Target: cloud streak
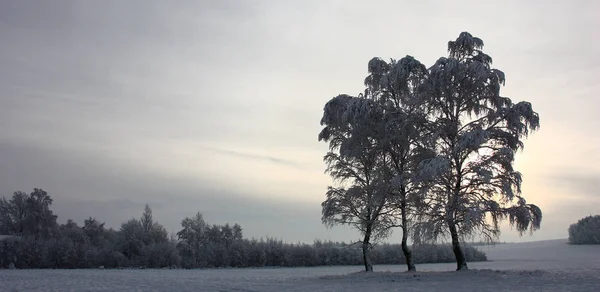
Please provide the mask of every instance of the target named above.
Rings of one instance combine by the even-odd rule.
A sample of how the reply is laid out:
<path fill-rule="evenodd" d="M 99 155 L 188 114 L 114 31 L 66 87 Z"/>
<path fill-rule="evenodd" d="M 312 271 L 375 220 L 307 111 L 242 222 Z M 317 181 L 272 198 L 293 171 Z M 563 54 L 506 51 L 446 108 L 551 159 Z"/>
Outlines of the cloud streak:
<path fill-rule="evenodd" d="M 200 149 L 207 151 L 233 157 L 247 159 L 263 161 L 269 162 L 282 165 L 289 166 L 297 168 L 306 168 L 301 163 L 288 159 L 267 155 L 256 154 L 252 153 L 242 152 L 232 150 L 207 147 L 203 147 Z"/>

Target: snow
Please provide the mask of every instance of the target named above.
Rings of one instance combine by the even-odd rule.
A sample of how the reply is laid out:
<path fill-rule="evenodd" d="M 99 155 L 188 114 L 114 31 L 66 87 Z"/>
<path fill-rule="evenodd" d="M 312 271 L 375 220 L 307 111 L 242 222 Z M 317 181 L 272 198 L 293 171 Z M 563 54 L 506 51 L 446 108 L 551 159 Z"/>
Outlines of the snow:
<path fill-rule="evenodd" d="M 368 274 L 360 271 L 362 266 L 298 268 L 224 269 L 194 270 L 6 270 L 0 270 L 0 291 L 222 291 L 378 291 L 598 291 L 600 287 L 600 245 L 590 246 L 568 245 L 565 239 L 525 243 L 503 244 L 481 247 L 488 255 L 489 262 L 469 263 L 470 271 L 454 272 L 455 264 L 430 264 L 418 265 L 419 273 L 405 273 L 405 266 L 375 266 L 376 273 Z"/>

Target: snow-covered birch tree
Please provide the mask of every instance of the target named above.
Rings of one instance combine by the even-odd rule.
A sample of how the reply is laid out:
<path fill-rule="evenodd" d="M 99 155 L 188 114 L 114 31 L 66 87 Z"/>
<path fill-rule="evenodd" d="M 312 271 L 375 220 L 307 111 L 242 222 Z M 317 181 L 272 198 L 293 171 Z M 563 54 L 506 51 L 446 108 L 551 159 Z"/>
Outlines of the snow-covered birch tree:
<path fill-rule="evenodd" d="M 328 102 L 325 106 L 321 124 L 325 126 L 319 135 L 319 139 L 328 142 L 330 151 L 323 157 L 327 165 L 326 170 L 339 185 L 335 187 L 330 186 L 326 194 L 326 199 L 322 204 L 322 222 L 329 226 L 340 224 L 349 225 L 359 230 L 363 236 L 362 241 L 363 259 L 366 271 L 372 271 L 373 267 L 369 255 L 373 241 L 386 236 L 395 220 L 394 216 L 396 212 L 394 204 L 389 200 L 390 194 L 389 184 L 386 180 L 389 176 L 388 162 L 383 159 L 382 151 L 373 137 L 382 132 L 381 116 L 382 112 L 378 104 L 363 96 L 355 97 L 347 95 L 339 95 Z"/>
<path fill-rule="evenodd" d="M 539 129 L 539 117 L 528 101 L 513 103 L 511 99 L 500 95 L 500 89 L 505 81 L 504 72 L 491 68 L 492 58 L 483 52 L 483 41 L 464 31 L 456 40 L 448 43 L 449 56 L 440 58 L 430 69 L 423 95 L 433 111 L 431 115 L 431 129 L 435 135 L 437 156 L 421 164 L 421 177 L 432 184 L 427 189 L 427 204 L 420 214 L 420 226 L 416 233 L 418 240 L 435 240 L 439 237 L 450 235 L 457 264 L 457 270 L 468 269 L 460 244 L 462 237 L 480 234 L 489 240 L 495 240 L 500 234 L 499 221 L 506 218 L 521 234 L 528 230 L 533 231 L 541 227 L 542 212 L 536 205 L 528 204 L 521 194 L 522 175 L 512 167 L 516 152 L 524 146 L 522 141 L 530 132 Z"/>
<path fill-rule="evenodd" d="M 366 90 L 365 95 L 370 97 L 383 108 L 382 122 L 384 131 L 378 138 L 377 142 L 382 149 L 392 171 L 387 181 L 391 186 L 392 198 L 400 215 L 399 227 L 402 231 L 402 248 L 409 271 L 416 271 L 415 265 L 412 260 L 412 255 L 407 242 L 410 229 L 410 219 L 414 213 L 414 207 L 419 203 L 417 172 L 419 163 L 425 159 L 433 155 L 427 142 L 427 109 L 420 91 L 428 75 L 427 68 L 411 56 L 407 56 L 397 61 L 392 59 L 389 63 L 379 58 L 373 58 L 368 65 L 369 75 L 365 80 Z"/>

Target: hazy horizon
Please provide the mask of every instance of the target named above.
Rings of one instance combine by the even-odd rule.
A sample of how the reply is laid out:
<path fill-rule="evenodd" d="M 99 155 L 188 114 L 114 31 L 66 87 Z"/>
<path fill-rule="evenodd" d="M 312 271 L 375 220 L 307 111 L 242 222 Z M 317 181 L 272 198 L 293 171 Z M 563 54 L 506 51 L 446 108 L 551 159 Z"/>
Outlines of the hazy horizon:
<path fill-rule="evenodd" d="M 523 173 L 523 196 L 543 209 L 542 229 L 531 235 L 518 236 L 517 232 L 505 227 L 499 241 L 524 241 L 566 238 L 569 225 L 586 216 L 600 213 L 600 154 L 598 137 L 600 100 L 596 97 L 600 72 L 600 42 L 596 36 L 600 3 L 593 1 L 505 1 L 500 3 L 425 1 L 402 5 L 395 1 L 355 2 L 335 1 L 184 1 L 179 3 L 156 1 L 111 1 L 91 2 L 61 0 L 57 1 L 0 1 L 0 125 L 0 196 L 11 196 L 14 191 L 32 192 L 33 188 L 44 188 L 54 200 L 52 208 L 62 224 L 69 218 L 81 223 L 91 216 L 116 229 L 130 217 L 139 217 L 146 202 L 153 208 L 154 218 L 171 232 L 178 232 L 180 220 L 201 211 L 208 223 L 240 223 L 246 237 L 275 237 L 290 242 L 324 239 L 351 241 L 360 237 L 357 231 L 339 226 L 329 230 L 321 224 L 321 204 L 330 181 L 322 161 L 328 145 L 317 142 L 323 105 L 338 93 L 357 94 L 362 91 L 368 62 L 374 55 L 387 59 L 412 55 L 429 67 L 446 52 L 446 44 L 465 30 L 485 41 L 484 49 L 508 78 L 500 93 L 516 101 L 529 100 L 540 115 L 541 129 L 526 139 L 524 151 L 517 154 L 516 169 Z"/>

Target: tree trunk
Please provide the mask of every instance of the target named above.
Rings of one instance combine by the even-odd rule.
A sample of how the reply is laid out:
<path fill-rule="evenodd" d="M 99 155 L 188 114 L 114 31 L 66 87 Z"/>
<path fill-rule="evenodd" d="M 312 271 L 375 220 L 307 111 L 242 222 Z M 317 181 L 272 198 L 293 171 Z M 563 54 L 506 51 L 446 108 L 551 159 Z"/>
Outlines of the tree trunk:
<path fill-rule="evenodd" d="M 363 259 L 366 273 L 367 272 L 372 272 L 373 268 L 370 257 L 370 242 L 371 231 L 368 227 L 364 237 L 362 247 L 363 255 Z"/>
<path fill-rule="evenodd" d="M 416 268 L 413 261 L 412 257 L 412 253 L 407 244 L 407 231 L 403 229 L 402 245 L 402 249 L 406 260 L 407 267 L 409 272 L 416 272 Z"/>
<path fill-rule="evenodd" d="M 416 270 L 412 257 L 412 253 L 407 244 L 408 234 L 408 222 L 406 214 L 406 204 L 404 201 L 401 206 L 402 208 L 401 213 L 402 235 L 402 250 L 404 254 L 406 261 L 407 267 L 409 272 L 415 272 Z"/>
<path fill-rule="evenodd" d="M 457 271 L 464 270 L 468 270 L 468 268 L 465 256 L 461 248 L 458 233 L 455 222 L 448 222 L 449 228 L 451 234 L 453 251 L 455 255 L 457 266 Z"/>

